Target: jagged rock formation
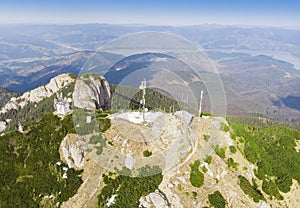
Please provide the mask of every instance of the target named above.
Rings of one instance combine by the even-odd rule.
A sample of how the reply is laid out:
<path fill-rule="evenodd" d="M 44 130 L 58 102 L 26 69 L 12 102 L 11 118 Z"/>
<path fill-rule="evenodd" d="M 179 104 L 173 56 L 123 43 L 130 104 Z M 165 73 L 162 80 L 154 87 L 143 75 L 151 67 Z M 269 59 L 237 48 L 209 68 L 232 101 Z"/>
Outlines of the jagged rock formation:
<path fill-rule="evenodd" d="M 103 76 L 92 74 L 86 74 L 76 80 L 76 82 L 73 95 L 74 107 L 86 109 L 90 110 L 94 110 L 98 109 L 105 110 L 110 109 L 111 105 L 111 96 L 109 83 L 107 81 Z"/>
<path fill-rule="evenodd" d="M 61 159 L 67 163 L 69 168 L 74 168 L 72 167 L 79 168 L 79 169 L 83 167 L 85 159 L 85 155 L 86 143 L 83 141 L 79 139 L 78 135 L 69 134 L 71 135 L 67 135 L 63 140 L 60 147 L 61 154 Z"/>
<path fill-rule="evenodd" d="M 151 193 L 150 194 L 146 196 L 141 198 L 140 201 L 140 205 L 141 207 L 150 208 L 154 206 L 155 207 L 167 208 L 171 206 L 166 197 L 164 193 L 160 190 L 156 190 L 155 192 Z"/>
<path fill-rule="evenodd" d="M 0 121 L 0 132 L 2 132 L 6 129 L 7 125 L 7 122 L 5 121 Z"/>
<path fill-rule="evenodd" d="M 49 97 L 56 93 L 61 89 L 73 82 L 76 80 L 70 76 L 72 75 L 68 74 L 61 74 L 51 79 L 49 83 L 46 85 L 44 85 L 30 91 L 26 92 L 21 96 L 17 97 L 12 97 L 8 103 L 4 106 L 0 112 L 0 113 L 4 113 L 12 109 L 18 109 L 19 107 L 23 108 L 27 103 L 37 103 L 44 99 L 45 97 Z"/>

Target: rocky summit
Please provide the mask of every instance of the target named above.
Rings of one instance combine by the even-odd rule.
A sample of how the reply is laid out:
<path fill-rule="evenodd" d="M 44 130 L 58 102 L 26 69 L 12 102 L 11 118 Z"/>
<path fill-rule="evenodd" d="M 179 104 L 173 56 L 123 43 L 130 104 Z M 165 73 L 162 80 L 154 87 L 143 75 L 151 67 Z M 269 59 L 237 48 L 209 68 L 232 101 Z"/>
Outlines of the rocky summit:
<path fill-rule="evenodd" d="M 111 97 L 110 88 L 109 84 L 103 76 L 101 76 L 93 74 L 86 74 L 77 79 L 76 81 L 73 95 L 74 107 L 79 108 L 81 108 L 89 110 L 100 110 L 98 109 L 105 110 L 110 109 L 111 103 L 110 99 Z"/>

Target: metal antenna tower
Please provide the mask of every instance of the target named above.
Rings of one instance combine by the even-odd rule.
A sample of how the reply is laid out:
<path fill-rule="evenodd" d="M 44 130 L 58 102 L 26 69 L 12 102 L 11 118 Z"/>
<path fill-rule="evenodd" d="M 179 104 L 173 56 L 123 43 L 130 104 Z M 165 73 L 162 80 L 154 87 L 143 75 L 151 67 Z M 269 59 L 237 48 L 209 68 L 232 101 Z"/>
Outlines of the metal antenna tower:
<path fill-rule="evenodd" d="M 186 95 L 186 98 L 182 92 L 181 101 L 182 105 L 184 110 L 187 110 L 187 107 L 189 99 L 189 95 Z"/>
<path fill-rule="evenodd" d="M 141 86 L 140 84 L 139 89 L 143 90 L 142 91 L 142 100 L 140 100 L 140 102 L 142 105 L 142 113 L 144 123 L 145 121 L 145 104 L 146 88 L 146 82 L 145 78 L 142 82 L 141 80 Z"/>

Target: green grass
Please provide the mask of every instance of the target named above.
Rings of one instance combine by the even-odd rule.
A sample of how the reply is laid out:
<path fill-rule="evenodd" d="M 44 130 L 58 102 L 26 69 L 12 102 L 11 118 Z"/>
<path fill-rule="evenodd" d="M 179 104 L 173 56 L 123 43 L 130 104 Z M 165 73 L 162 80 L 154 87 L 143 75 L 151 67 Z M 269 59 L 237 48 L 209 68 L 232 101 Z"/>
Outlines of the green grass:
<path fill-rule="evenodd" d="M 212 116 L 214 115 L 210 112 L 203 112 L 202 111 L 201 116 Z"/>

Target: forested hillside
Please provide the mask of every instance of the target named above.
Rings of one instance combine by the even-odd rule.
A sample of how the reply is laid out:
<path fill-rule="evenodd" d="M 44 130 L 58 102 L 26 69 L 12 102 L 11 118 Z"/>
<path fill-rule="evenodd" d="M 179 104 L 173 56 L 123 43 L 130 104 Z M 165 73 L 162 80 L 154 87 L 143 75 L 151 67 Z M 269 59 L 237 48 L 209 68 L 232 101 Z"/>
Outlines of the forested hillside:
<path fill-rule="evenodd" d="M 18 95 L 17 93 L 9 91 L 4 88 L 1 88 L 0 86 L 0 109 L 8 100 L 9 102 L 10 98 Z"/>
<path fill-rule="evenodd" d="M 76 193 L 82 182 L 80 175 L 82 171 L 77 171 L 73 169 L 68 169 L 66 164 L 60 162 L 59 147 L 62 140 L 68 133 L 74 132 L 72 117 L 69 116 L 62 120 L 58 117 L 48 113 L 37 120 L 29 123 L 25 126 L 26 132 L 24 134 L 17 131 L 11 131 L 0 137 L 0 181 L 1 185 L 0 194 L 0 207 L 12 208 L 17 207 L 54 207 L 62 202 L 67 200 Z"/>

